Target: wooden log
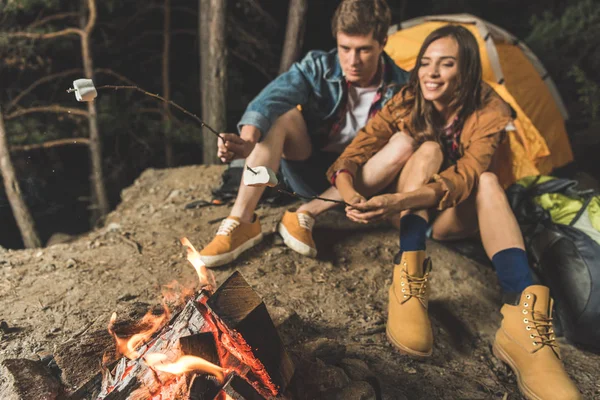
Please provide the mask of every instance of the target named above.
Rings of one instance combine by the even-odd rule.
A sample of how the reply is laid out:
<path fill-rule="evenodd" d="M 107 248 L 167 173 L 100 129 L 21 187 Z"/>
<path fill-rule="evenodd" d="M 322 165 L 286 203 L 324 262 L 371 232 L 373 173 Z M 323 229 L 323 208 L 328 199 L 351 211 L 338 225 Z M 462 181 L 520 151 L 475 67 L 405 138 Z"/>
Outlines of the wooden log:
<path fill-rule="evenodd" d="M 107 400 L 126 399 L 142 385 L 152 390 L 161 383 L 156 381 L 157 373 L 153 370 L 143 361 L 143 355 L 151 353 L 165 353 L 169 349 L 177 349 L 180 338 L 202 332 L 206 327 L 206 322 L 196 302 L 206 294 L 202 293 L 196 299 L 188 302 L 182 311 L 173 317 L 167 326 L 161 330 L 146 344 L 137 351 L 142 355 L 140 359 L 130 360 L 126 358 L 122 358 L 117 365 L 113 374 L 105 374 L 102 384 L 102 390 L 99 397 Z"/>
<path fill-rule="evenodd" d="M 0 365 L 0 399 L 7 400 L 28 400 L 32 399 L 47 400 L 52 400 L 57 399 L 60 391 L 60 383 L 46 368 L 41 362 L 25 359 L 6 359 Z"/>
<path fill-rule="evenodd" d="M 226 381 L 221 390 L 234 400 L 264 400 L 264 397 L 257 392 L 252 386 L 239 376 L 236 374 L 232 374 L 228 380 Z"/>
<path fill-rule="evenodd" d="M 58 345 L 54 353 L 54 358 L 56 363 L 62 372 L 61 378 L 66 387 L 68 393 L 75 392 L 78 388 L 97 375 L 105 352 L 114 352 L 115 348 L 113 337 L 109 334 L 107 330 L 103 330 L 95 331 L 85 335 L 76 340 L 66 342 Z"/>
<path fill-rule="evenodd" d="M 264 304 L 259 296 L 237 270 L 227 279 L 207 301 L 207 307 L 230 329 L 239 333 L 251 348 L 254 356 L 261 362 L 272 381 L 279 389 L 279 393 L 284 392 L 294 373 L 294 367 L 291 359 L 286 351 L 275 327 Z"/>
<path fill-rule="evenodd" d="M 218 395 L 220 390 L 220 386 L 218 382 L 212 377 L 205 375 L 195 375 L 192 379 L 189 390 L 188 395 L 188 400 L 212 400 Z"/>
<path fill-rule="evenodd" d="M 179 345 L 183 354 L 186 355 L 201 357 L 210 362 L 220 366 L 220 362 L 213 332 L 205 332 L 192 335 L 186 336 L 179 338 Z"/>

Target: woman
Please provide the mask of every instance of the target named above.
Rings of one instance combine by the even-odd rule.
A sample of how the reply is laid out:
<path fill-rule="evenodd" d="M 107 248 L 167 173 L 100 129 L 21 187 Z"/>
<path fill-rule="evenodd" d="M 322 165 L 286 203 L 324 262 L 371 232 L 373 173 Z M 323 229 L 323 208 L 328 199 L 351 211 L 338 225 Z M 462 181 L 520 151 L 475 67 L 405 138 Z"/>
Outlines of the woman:
<path fill-rule="evenodd" d="M 387 335 L 391 343 L 401 352 L 422 357 L 431 355 L 433 339 L 427 308 L 431 262 L 425 255 L 425 245 L 429 222 L 429 210 L 437 208 L 439 214 L 431 226 L 432 237 L 439 240 L 456 239 L 480 233 L 485 250 L 495 266 L 502 289 L 517 299 L 516 304 L 505 304 L 501 311 L 504 317 L 493 346 L 494 354 L 508 364 L 516 373 L 520 389 L 526 397 L 534 399 L 578 399 L 579 392 L 566 373 L 560 360 L 551 324 L 551 301 L 548 288 L 533 284 L 520 230 L 494 171 L 505 166 L 495 164 L 497 147 L 512 124 L 511 109 L 482 79 L 482 70 L 478 45 L 473 35 L 465 27 L 448 25 L 433 32 L 425 39 L 408 83 L 357 136 L 328 171 L 328 176 L 346 202 L 352 205 L 345 210 L 349 219 L 361 223 L 370 223 L 385 218 L 400 218 L 400 252 L 396 258 L 392 285 L 389 292 Z M 396 132 L 401 132 L 413 139 L 414 151 L 404 166 L 397 180 L 396 193 L 376 196 L 367 201 L 361 193 L 361 171 L 363 166 L 382 149 Z"/>

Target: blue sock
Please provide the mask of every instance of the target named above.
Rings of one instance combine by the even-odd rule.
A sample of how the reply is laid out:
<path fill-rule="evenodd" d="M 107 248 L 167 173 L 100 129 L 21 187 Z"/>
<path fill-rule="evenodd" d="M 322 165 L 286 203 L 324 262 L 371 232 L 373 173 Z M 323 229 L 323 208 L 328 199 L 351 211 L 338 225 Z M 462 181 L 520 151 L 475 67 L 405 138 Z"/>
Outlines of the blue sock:
<path fill-rule="evenodd" d="M 495 268 L 502 290 L 506 292 L 515 293 L 521 293 L 527 287 L 533 284 L 533 281 L 526 253 L 523 249 L 517 248 L 510 248 L 497 252 L 492 258 L 492 262 Z"/>
<path fill-rule="evenodd" d="M 408 214 L 400 219 L 400 252 L 409 251 L 425 250 L 426 246 L 426 234 L 429 227 L 428 222 L 423 218 L 414 214 Z"/>

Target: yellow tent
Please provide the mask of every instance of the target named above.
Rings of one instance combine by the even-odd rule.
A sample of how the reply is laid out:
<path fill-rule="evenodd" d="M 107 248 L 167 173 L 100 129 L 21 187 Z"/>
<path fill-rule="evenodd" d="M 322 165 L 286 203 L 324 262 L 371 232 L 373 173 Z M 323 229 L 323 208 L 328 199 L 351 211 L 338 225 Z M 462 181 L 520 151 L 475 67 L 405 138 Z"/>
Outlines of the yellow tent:
<path fill-rule="evenodd" d="M 573 160 L 573 155 L 564 124 L 568 116 L 565 106 L 554 84 L 539 60 L 526 45 L 504 30 L 486 21 L 468 14 L 458 14 L 421 17 L 409 20 L 390 28 L 388 41 L 385 50 L 398 65 L 407 70 L 413 69 L 419 49 L 427 35 L 437 28 L 450 23 L 463 25 L 474 34 L 480 47 L 483 69 L 483 79 L 492 86 L 501 97 L 513 107 L 517 114 L 514 131 L 509 132 L 508 139 L 503 145 L 503 161 L 508 162 L 513 166 L 512 171 L 503 171 L 500 177 L 505 186 L 525 176 L 550 173 L 552 169 L 562 166 Z"/>

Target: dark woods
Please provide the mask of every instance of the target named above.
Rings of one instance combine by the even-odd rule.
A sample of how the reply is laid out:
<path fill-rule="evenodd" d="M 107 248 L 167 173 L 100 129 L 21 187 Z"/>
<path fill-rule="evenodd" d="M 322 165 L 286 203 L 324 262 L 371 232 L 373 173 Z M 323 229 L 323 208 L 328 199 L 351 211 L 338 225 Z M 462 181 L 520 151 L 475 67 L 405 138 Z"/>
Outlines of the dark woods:
<path fill-rule="evenodd" d="M 65 92 L 76 78 L 93 77 L 96 85 L 134 85 L 178 103 L 219 130 L 232 131 L 249 100 L 294 59 L 313 49 L 330 49 L 335 43 L 330 33 L 330 19 L 339 1 L 305 0 L 200 0 L 193 2 L 178 0 L 6 0 L 0 1 L 0 108 L 4 123 L 4 134 L 19 191 L 43 245 L 53 232 L 79 233 L 102 221 L 102 216 L 117 203 L 120 190 L 131 183 L 145 168 L 214 162 L 214 143 L 208 141 L 195 121 L 171 107 L 133 91 L 101 92 L 93 105 L 76 102 L 73 95 Z M 593 0 L 546 1 L 484 0 L 421 1 L 387 0 L 393 11 L 393 23 L 427 14 L 470 13 L 481 17 L 524 39 L 548 69 L 567 105 L 571 117 L 568 127 L 578 166 L 600 178 L 598 167 L 593 164 L 593 156 L 600 148 L 600 52 L 600 4 Z M 0 190 L 0 246 L 14 248 L 24 246 L 6 189 Z M 293 42 L 297 48 L 283 45 L 285 40 Z M 2 165 L 3 177 L 8 170 Z"/>

